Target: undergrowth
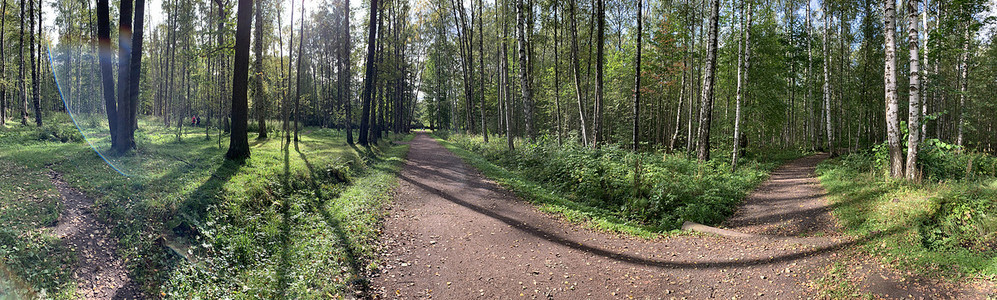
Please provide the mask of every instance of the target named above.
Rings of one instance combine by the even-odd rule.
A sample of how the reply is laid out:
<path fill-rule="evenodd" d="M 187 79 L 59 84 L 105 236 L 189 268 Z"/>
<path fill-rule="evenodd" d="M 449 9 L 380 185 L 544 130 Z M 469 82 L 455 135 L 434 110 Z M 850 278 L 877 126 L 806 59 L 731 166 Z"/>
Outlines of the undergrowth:
<path fill-rule="evenodd" d="M 968 152 L 937 140 L 929 140 L 920 154 L 919 162 L 922 167 L 922 182 L 918 183 L 889 178 L 888 154 L 883 146 L 829 160 L 818 167 L 818 173 L 835 207 L 835 213 L 848 233 L 861 237 L 867 237 L 861 249 L 882 258 L 886 262 L 923 274 L 954 278 L 965 276 L 994 278 L 997 273 L 997 204 L 997 158 L 983 154 Z"/>
<path fill-rule="evenodd" d="M 736 172 L 730 172 L 730 165 L 718 159 L 703 164 L 682 154 L 635 152 L 611 145 L 595 149 L 574 143 L 559 145 L 551 141 L 531 142 L 517 141 L 516 151 L 508 150 L 505 139 L 493 139 L 486 144 L 480 136 L 452 134 L 447 136 L 444 145 L 490 177 L 527 200 L 538 204 L 542 210 L 558 213 L 572 221 L 589 223 L 597 228 L 643 236 L 653 236 L 662 232 L 678 229 L 686 220 L 716 226 L 732 214 L 742 199 L 757 185 L 767 178 L 768 172 L 782 161 L 800 155 L 795 153 L 780 153 L 780 157 L 764 158 L 765 164 L 755 159 L 744 159 Z"/>
<path fill-rule="evenodd" d="M 95 215 L 112 226 L 113 234 L 119 241 L 118 256 L 124 260 L 131 274 L 148 296 L 154 298 L 323 298 L 362 296 L 366 288 L 366 275 L 373 263 L 381 205 L 390 201 L 390 194 L 408 146 L 390 142 L 412 136 L 388 136 L 378 147 L 360 148 L 346 144 L 343 131 L 306 127 L 301 130 L 301 141 L 284 151 L 278 138 L 256 141 L 254 133 L 250 133 L 252 156 L 243 165 L 222 159 L 229 137 L 218 140 L 214 129 L 206 139 L 203 128 L 192 128 L 178 138 L 175 129 L 161 127 L 159 120 L 139 119 L 138 149 L 123 157 L 116 157 L 116 162 L 130 164 L 128 178 L 112 170 L 85 142 L 68 119 L 57 117 L 40 129 L 30 126 L 0 127 L 0 163 L 6 176 L 0 177 L 0 219 L 1 261 L 34 289 L 55 291 L 71 299 L 75 283 L 70 279 L 73 249 L 66 249 L 44 229 L 58 218 L 58 193 L 47 177 L 50 170 L 61 174 L 64 181 L 96 200 Z"/>

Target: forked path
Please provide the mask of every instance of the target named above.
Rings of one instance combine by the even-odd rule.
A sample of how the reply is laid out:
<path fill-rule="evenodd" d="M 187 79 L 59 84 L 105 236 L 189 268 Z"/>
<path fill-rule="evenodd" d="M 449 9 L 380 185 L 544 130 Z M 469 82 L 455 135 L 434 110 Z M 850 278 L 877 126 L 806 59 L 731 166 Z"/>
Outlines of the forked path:
<path fill-rule="evenodd" d="M 425 134 L 420 134 L 412 141 L 407 163 L 401 173 L 394 203 L 385 221 L 383 235 L 386 250 L 380 272 L 372 281 L 378 298 L 425 298 L 454 299 L 482 298 L 617 299 L 639 298 L 740 299 L 767 298 L 789 299 L 814 297 L 816 292 L 811 282 L 823 275 L 825 267 L 839 250 L 854 242 L 838 235 L 813 233 L 830 227 L 820 224 L 830 217 L 805 218 L 826 214 L 819 185 L 794 183 L 795 178 L 810 178 L 819 157 L 794 161 L 774 173 L 773 180 L 759 188 L 729 225 L 732 229 L 752 233 L 780 233 L 791 236 L 770 238 L 730 238 L 712 235 L 671 237 L 647 240 L 594 231 L 539 212 L 532 206 L 488 180 Z M 806 189 L 785 195 L 790 199 L 780 199 L 781 188 Z M 768 204 L 781 208 L 773 210 L 764 209 Z M 788 177 L 780 183 L 781 174 Z"/>

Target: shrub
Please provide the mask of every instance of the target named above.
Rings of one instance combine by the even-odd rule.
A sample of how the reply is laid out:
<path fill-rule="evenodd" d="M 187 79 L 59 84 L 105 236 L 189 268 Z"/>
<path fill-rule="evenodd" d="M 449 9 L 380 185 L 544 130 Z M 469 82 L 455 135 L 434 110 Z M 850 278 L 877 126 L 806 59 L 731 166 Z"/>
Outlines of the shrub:
<path fill-rule="evenodd" d="M 748 162 L 736 172 L 730 173 L 728 164 L 718 161 L 702 164 L 682 155 L 651 153 L 635 153 L 611 144 L 595 150 L 570 141 L 560 146 L 552 142 L 520 142 L 515 151 L 508 151 L 505 139 L 495 139 L 486 144 L 478 138 L 452 134 L 448 139 L 457 146 L 480 155 L 486 159 L 575 202 L 609 211 L 624 220 L 665 230 L 679 228 L 684 220 L 717 225 L 731 215 L 738 204 L 752 188 L 767 177 L 766 169 L 775 166 Z"/>

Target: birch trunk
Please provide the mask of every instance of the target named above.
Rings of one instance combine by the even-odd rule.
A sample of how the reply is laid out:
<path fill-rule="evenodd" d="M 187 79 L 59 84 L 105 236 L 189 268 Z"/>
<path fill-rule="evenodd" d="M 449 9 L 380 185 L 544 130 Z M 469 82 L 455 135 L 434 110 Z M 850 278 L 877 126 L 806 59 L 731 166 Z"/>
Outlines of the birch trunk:
<path fill-rule="evenodd" d="M 709 22 L 710 27 L 709 31 L 707 56 L 706 61 L 701 102 L 698 138 L 697 156 L 699 161 L 704 162 L 709 160 L 710 156 L 710 138 L 711 122 L 713 103 L 715 74 L 717 55 L 719 12 L 720 0 L 711 0 L 711 12 Z"/>
<path fill-rule="evenodd" d="M 884 74 L 887 138 L 890 156 L 890 164 L 891 168 L 890 173 L 891 177 L 898 178 L 903 177 L 904 165 L 903 154 L 901 150 L 898 117 L 897 89 L 896 84 L 897 79 L 896 70 L 896 44 L 895 37 L 896 33 L 895 0 L 889 0 L 884 2 L 884 17 L 885 39 L 886 44 Z"/>
<path fill-rule="evenodd" d="M 741 138 L 742 100 L 745 96 L 745 91 L 748 80 L 748 71 L 750 63 L 750 30 L 752 22 L 752 16 L 753 8 L 750 0 L 743 4 L 747 6 L 747 20 L 744 24 L 742 30 L 743 39 L 739 46 L 741 53 L 737 68 L 737 81 L 736 94 L 735 115 L 733 139 L 733 148 L 731 170 L 736 170 L 737 166 L 737 162 L 740 156 L 742 139 Z"/>
<path fill-rule="evenodd" d="M 909 101 L 909 107 L 908 128 L 909 132 L 908 147 L 906 163 L 906 176 L 908 180 L 914 180 L 918 178 L 917 163 L 918 150 L 920 142 L 921 132 L 920 118 L 921 120 L 920 85 L 920 72 L 918 20 L 918 16 L 919 0 L 908 0 L 908 38 L 910 58 L 909 63 L 910 80 L 909 85 L 910 92 Z"/>

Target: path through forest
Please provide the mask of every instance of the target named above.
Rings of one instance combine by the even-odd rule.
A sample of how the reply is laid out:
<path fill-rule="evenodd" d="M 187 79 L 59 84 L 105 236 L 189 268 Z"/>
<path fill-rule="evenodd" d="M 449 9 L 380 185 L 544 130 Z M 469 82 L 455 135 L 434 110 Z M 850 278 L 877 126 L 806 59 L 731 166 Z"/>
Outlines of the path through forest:
<path fill-rule="evenodd" d="M 711 235 L 677 236 L 648 240 L 598 232 L 544 214 L 484 177 L 425 134 L 419 134 L 412 142 L 406 166 L 402 170 L 395 200 L 384 225 L 385 252 L 381 272 L 373 281 L 375 293 L 382 298 L 435 298 L 446 299 L 527 297 L 532 298 L 567 299 L 689 298 L 694 299 L 811 298 L 817 295 L 813 281 L 823 276 L 828 265 L 842 256 L 843 250 L 857 241 L 838 234 L 826 203 L 823 190 L 813 175 L 814 166 L 825 157 L 813 156 L 793 161 L 773 172 L 771 179 L 754 191 L 727 225 L 731 230 L 754 235 L 748 239 Z M 921 298 L 926 295 L 902 283 L 905 279 L 888 277 L 885 272 L 873 271 L 867 277 L 884 278 L 874 291 L 884 296 Z M 933 298 L 964 297 L 928 288 Z"/>
<path fill-rule="evenodd" d="M 76 264 L 73 269 L 73 278 L 77 283 L 76 293 L 79 299 L 143 299 L 140 289 L 130 277 L 123 261 L 116 254 L 118 241 L 110 233 L 110 227 L 98 220 L 93 213 L 94 200 L 77 191 L 64 182 L 58 173 L 50 172 L 51 179 L 61 195 L 62 212 L 53 231 L 75 254 Z"/>

